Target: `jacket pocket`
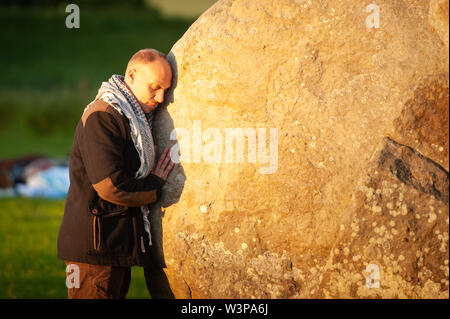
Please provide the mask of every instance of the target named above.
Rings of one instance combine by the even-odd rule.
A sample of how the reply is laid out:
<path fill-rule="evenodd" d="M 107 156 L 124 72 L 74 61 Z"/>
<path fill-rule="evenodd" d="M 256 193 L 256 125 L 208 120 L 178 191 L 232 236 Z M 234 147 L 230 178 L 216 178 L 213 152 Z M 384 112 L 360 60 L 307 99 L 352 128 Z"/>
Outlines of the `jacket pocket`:
<path fill-rule="evenodd" d="M 92 201 L 89 206 L 90 213 L 94 216 L 98 216 L 104 218 L 114 217 L 117 216 L 122 215 L 122 216 L 126 214 L 128 210 L 128 207 L 115 204 L 102 199 L 98 197 Z"/>
<path fill-rule="evenodd" d="M 128 255 L 131 251 L 131 242 L 132 230 L 131 217 L 127 212 L 127 207 L 120 206 L 116 205 L 111 207 L 109 210 L 107 206 L 101 204 L 90 207 L 91 219 L 90 241 L 91 251 L 107 255 L 115 254 L 120 255 Z"/>

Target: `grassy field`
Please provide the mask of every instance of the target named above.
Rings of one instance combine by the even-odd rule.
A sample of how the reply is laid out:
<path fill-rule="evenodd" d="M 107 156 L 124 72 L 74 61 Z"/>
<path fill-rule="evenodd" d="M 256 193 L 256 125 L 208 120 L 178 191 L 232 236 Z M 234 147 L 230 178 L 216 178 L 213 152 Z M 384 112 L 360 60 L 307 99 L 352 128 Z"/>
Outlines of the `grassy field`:
<path fill-rule="evenodd" d="M 123 74 L 127 62 L 133 53 L 144 47 L 152 47 L 166 53 L 191 25 L 193 19 L 170 18 L 154 10 L 80 8 L 80 29 L 66 29 L 65 24 L 65 7 L 24 9 L 20 7 L 0 7 L 0 42 L 2 46 L 0 53 L 0 68 L 2 72 L 0 79 L 0 158 L 11 157 L 32 153 L 61 157 L 69 155 L 75 127 L 85 106 L 94 98 L 100 84 L 114 74 Z M 56 258 L 56 240 L 64 206 L 64 200 L 56 201 L 40 199 L 0 198 L 0 298 L 66 298 L 65 275 L 65 264 Z M 132 284 L 127 298 L 149 298 L 141 268 L 132 267 Z M 180 5 L 187 6 L 185 1 L 179 1 Z"/>
<path fill-rule="evenodd" d="M 66 266 L 63 261 L 56 259 L 56 241 L 61 219 L 61 215 L 64 208 L 64 200 L 57 201 L 41 199 L 0 199 L 0 216 L 1 220 L 0 227 L 0 253 L 2 262 L 0 264 L 0 298 L 67 298 L 67 289 L 65 285 L 65 270 Z M 127 298 L 150 298 L 146 287 L 142 267 L 132 267 L 132 280 Z"/>

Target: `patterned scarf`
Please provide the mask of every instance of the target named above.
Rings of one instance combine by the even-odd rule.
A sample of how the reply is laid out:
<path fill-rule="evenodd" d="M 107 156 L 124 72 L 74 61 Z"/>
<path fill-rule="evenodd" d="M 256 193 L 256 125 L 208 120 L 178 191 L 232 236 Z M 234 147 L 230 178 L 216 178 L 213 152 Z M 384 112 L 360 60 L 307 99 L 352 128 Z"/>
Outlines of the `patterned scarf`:
<path fill-rule="evenodd" d="M 124 77 L 119 75 L 112 75 L 108 82 L 103 82 L 99 90 L 95 100 L 99 99 L 104 101 L 109 104 L 121 114 L 126 116 L 129 120 L 131 131 L 131 136 L 136 149 L 140 158 L 140 167 L 135 175 L 135 179 L 142 179 L 147 177 L 153 167 L 155 160 L 155 156 L 154 143 L 151 131 L 152 129 L 153 115 L 154 111 L 147 115 L 143 111 L 139 103 L 133 94 L 124 82 Z M 148 217 L 150 212 L 148 206 L 140 206 L 144 222 L 144 227 L 149 236 L 149 245 L 152 245 L 150 227 L 150 223 Z M 146 252 L 144 246 L 141 241 L 141 246 L 142 252 Z M 85 110 L 90 106 L 88 105 Z"/>

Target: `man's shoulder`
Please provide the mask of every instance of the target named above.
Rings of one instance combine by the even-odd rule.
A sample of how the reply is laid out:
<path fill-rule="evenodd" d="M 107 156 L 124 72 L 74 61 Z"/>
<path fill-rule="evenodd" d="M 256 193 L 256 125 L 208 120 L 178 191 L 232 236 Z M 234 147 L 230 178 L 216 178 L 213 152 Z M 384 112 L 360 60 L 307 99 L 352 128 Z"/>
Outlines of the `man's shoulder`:
<path fill-rule="evenodd" d="M 115 118 L 118 120 L 122 117 L 120 113 L 113 107 L 108 103 L 102 100 L 93 100 L 95 101 L 91 102 L 84 112 L 81 118 L 81 120 L 83 127 L 84 127 L 88 118 L 93 114 L 97 112 L 105 112 L 111 114 Z"/>

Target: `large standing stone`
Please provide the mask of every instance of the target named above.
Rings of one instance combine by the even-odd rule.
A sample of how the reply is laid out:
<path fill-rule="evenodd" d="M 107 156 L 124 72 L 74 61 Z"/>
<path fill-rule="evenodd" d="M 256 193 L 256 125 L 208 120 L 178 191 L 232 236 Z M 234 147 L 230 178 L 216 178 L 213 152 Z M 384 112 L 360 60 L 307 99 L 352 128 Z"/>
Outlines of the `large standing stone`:
<path fill-rule="evenodd" d="M 198 19 L 171 51 L 170 58 L 177 80 L 169 94 L 169 100 L 155 118 L 156 141 L 161 147 L 174 145 L 172 130 L 176 128 L 184 162 L 174 168 L 165 187 L 161 203 L 153 208 L 152 230 L 156 257 L 163 265 L 175 296 L 181 298 L 363 298 L 367 297 L 448 298 L 449 287 L 448 242 L 449 203 L 448 190 L 449 151 L 448 134 L 448 0 L 414 1 L 378 0 L 380 28 L 376 28 L 376 8 L 360 1 L 254 0 L 221 0 Z M 248 129 L 250 143 L 244 145 L 246 151 L 265 145 L 267 154 L 273 150 L 272 162 L 251 152 L 240 163 L 227 157 L 227 128 Z"/>

